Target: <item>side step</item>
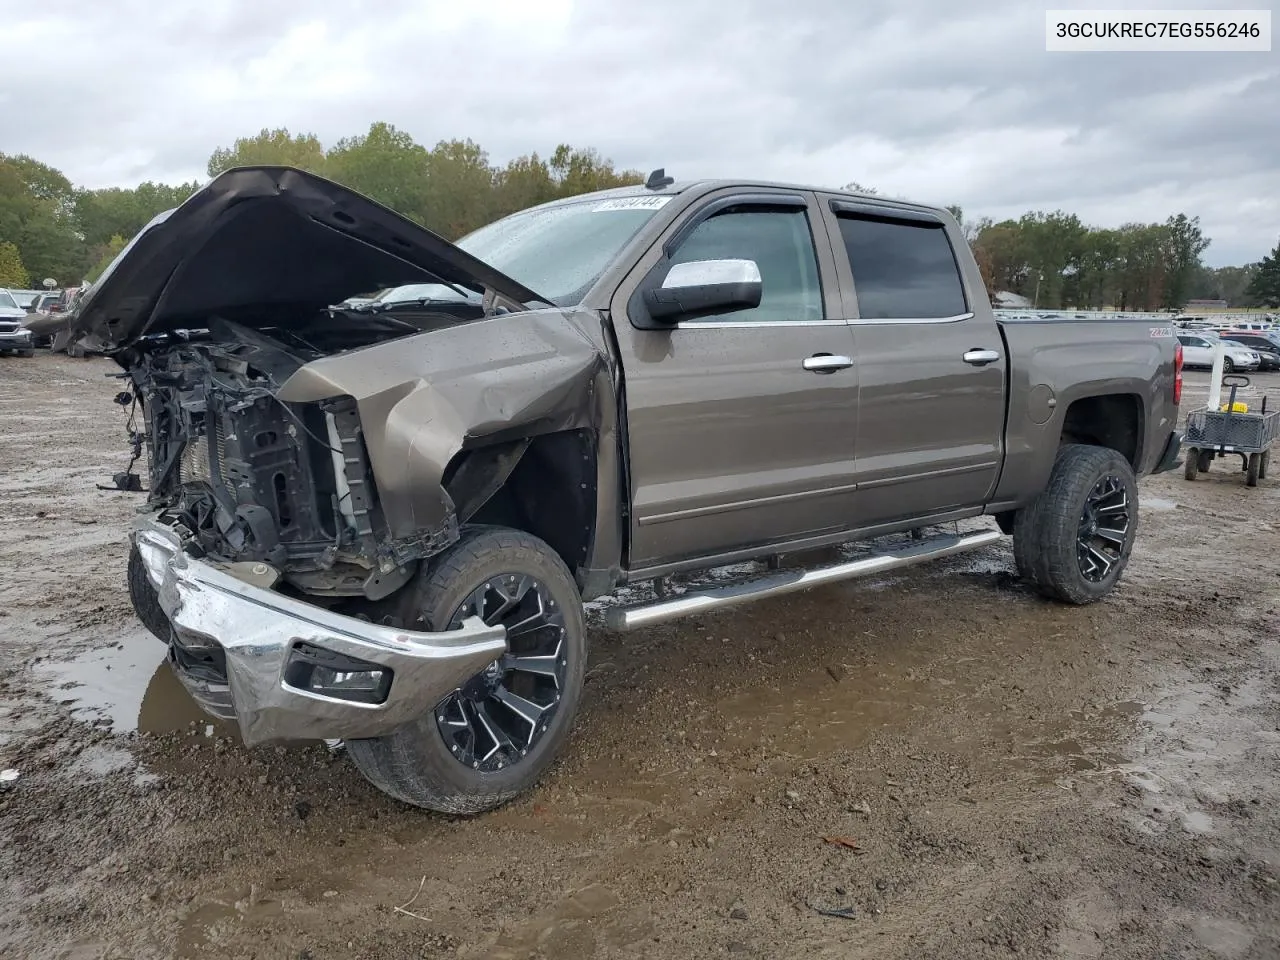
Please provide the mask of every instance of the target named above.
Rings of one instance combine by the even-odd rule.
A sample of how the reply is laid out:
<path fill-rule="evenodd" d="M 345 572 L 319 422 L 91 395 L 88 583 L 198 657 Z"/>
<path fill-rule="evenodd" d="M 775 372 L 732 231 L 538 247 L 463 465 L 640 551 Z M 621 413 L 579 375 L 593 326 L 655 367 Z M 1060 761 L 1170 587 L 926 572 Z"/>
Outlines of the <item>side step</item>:
<path fill-rule="evenodd" d="M 961 536 L 944 536 L 916 542 L 909 546 L 826 567 L 809 570 L 797 569 L 730 586 L 700 590 L 652 603 L 610 608 L 604 615 L 609 629 L 623 631 L 646 627 L 687 616 L 703 613 L 755 600 L 778 596 L 835 582 L 903 568 L 914 564 L 985 547 L 1005 538 L 999 530 L 984 530 Z"/>

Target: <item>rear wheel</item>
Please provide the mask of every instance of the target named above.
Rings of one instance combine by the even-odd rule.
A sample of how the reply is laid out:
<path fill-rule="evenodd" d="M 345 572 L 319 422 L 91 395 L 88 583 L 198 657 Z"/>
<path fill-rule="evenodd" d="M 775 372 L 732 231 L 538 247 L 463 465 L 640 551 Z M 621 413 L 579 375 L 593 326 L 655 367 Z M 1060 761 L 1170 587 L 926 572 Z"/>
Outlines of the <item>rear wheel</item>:
<path fill-rule="evenodd" d="M 563 561 L 544 541 L 523 532 L 491 526 L 470 530 L 405 589 L 397 619 L 416 629 L 448 629 L 473 615 L 508 628 L 508 652 L 437 704 L 424 704 L 423 716 L 380 738 L 347 741 L 348 751 L 360 772 L 381 790 L 406 803 L 446 813 L 473 814 L 499 806 L 534 785 L 550 765 L 569 733 L 585 681 L 586 631 L 578 588 Z"/>
<path fill-rule="evenodd" d="M 1262 452 L 1259 467 L 1259 479 L 1264 479 L 1267 477 L 1267 473 L 1269 466 L 1269 460 L 1270 450 Z"/>
<path fill-rule="evenodd" d="M 1248 458 L 1246 478 L 1246 484 L 1250 487 L 1256 487 L 1261 474 L 1261 464 L 1262 454 L 1258 453 L 1251 453 Z"/>
<path fill-rule="evenodd" d="M 1084 604 L 1100 600 L 1113 590 L 1128 562 L 1137 529 L 1138 515 L 1138 488 L 1131 465 L 1119 453 L 1108 448 L 1068 443 L 1060 448 L 1050 479 L 1033 519 L 1036 529 L 1033 543 L 1036 549 L 1030 560 L 1035 572 L 1032 580 L 1044 595 L 1067 603 Z"/>

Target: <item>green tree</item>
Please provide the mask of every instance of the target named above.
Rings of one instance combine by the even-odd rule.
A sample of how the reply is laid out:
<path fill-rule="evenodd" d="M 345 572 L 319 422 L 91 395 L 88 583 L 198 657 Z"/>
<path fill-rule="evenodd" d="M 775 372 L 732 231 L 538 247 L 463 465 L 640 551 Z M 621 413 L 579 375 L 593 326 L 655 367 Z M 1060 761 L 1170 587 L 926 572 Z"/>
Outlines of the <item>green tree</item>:
<path fill-rule="evenodd" d="M 18 247 L 13 242 L 0 241 L 0 287 L 27 288 L 30 282 L 29 275 L 26 269 L 23 265 Z"/>
<path fill-rule="evenodd" d="M 132 237 L 156 215 L 179 205 L 200 187 L 195 182 L 175 185 L 159 184 L 147 181 L 134 188 L 79 189 L 74 192 L 74 217 L 85 242 L 91 250 L 106 243 L 114 236 Z"/>
<path fill-rule="evenodd" d="M 1263 257 L 1246 293 L 1260 305 L 1271 308 L 1280 307 L 1280 241 L 1269 255 Z"/>
<path fill-rule="evenodd" d="M 1180 310 L 1186 303 L 1193 280 L 1200 265 L 1200 256 L 1211 242 L 1203 236 L 1198 217 L 1188 218 L 1185 214 L 1179 213 L 1166 221 L 1163 254 L 1166 275 L 1161 303 L 1167 309 Z"/>
<path fill-rule="evenodd" d="M 269 129 L 263 128 L 257 136 L 237 139 L 232 147 L 214 149 L 206 167 L 211 178 L 233 167 L 247 165 L 286 165 L 317 173 L 323 173 L 325 154 L 318 137 L 311 133 L 291 135 L 287 128 Z"/>
<path fill-rule="evenodd" d="M 0 154 L 0 237 L 16 246 L 28 274 L 40 279 L 50 276 L 62 283 L 75 283 L 86 266 L 86 246 L 75 225 L 70 181 L 58 171 L 29 157 Z"/>
<path fill-rule="evenodd" d="M 95 282 L 126 245 L 128 241 L 124 236 L 114 235 L 106 243 L 100 246 L 100 251 L 96 264 L 86 273 L 85 280 L 90 283 Z"/>
<path fill-rule="evenodd" d="M 550 171 L 558 186 L 558 194 L 563 197 L 574 196 L 594 191 L 644 183 L 645 177 L 638 171 L 616 171 L 611 160 L 602 158 L 594 149 L 576 149 L 566 144 L 561 144 L 555 149 L 548 164 Z"/>
<path fill-rule="evenodd" d="M 495 172 L 489 163 L 488 156 L 479 145 L 468 139 L 438 142 L 428 155 L 428 199 L 424 222 L 426 226 L 453 241 L 496 218 L 494 183 Z"/>
<path fill-rule="evenodd" d="M 504 215 L 549 201 L 558 197 L 559 185 L 553 177 L 547 162 L 535 152 L 529 155 L 519 157 L 509 162 L 505 168 L 495 171 L 493 179 L 495 214 Z"/>
<path fill-rule="evenodd" d="M 364 135 L 341 139 L 325 154 L 324 165 L 326 176 L 391 208 L 403 215 L 422 223 L 427 212 L 429 168 L 427 151 L 408 134 L 387 123 L 375 122 Z"/>

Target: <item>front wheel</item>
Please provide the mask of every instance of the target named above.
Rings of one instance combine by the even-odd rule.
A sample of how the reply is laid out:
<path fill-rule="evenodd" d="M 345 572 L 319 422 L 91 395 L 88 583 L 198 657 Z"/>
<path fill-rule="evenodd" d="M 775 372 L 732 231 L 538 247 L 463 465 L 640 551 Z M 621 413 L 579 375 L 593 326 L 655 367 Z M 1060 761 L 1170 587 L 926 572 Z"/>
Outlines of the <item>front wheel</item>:
<path fill-rule="evenodd" d="M 1234 361 L 1229 357 L 1224 357 L 1224 361 L 1223 370 L 1224 374 L 1229 374 L 1233 372 L 1235 368 Z"/>
<path fill-rule="evenodd" d="M 1034 583 L 1043 595 L 1072 604 L 1087 604 L 1103 598 L 1113 590 L 1129 560 L 1138 524 L 1138 487 L 1132 468 L 1125 458 L 1110 448 L 1068 443 L 1060 448 L 1046 490 L 1042 493 L 1036 514 L 1034 543 L 1038 548 L 1031 560 L 1035 568 Z"/>
<path fill-rule="evenodd" d="M 444 813 L 473 814 L 497 807 L 534 785 L 552 762 L 569 733 L 585 682 L 586 632 L 579 591 L 565 563 L 545 542 L 531 535 L 502 527 L 468 529 L 458 543 L 441 555 L 403 591 L 396 619 L 417 630 L 449 629 L 471 615 L 508 629 L 508 651 L 438 704 L 425 704 L 423 716 L 382 737 L 347 741 L 348 751 L 360 772 L 380 790 L 404 802 Z"/>
<path fill-rule="evenodd" d="M 137 617 L 150 632 L 167 644 L 171 637 L 171 628 L 168 618 L 158 600 L 158 594 L 147 575 L 140 551 L 136 545 L 131 545 L 127 566 L 127 582 L 130 598 Z"/>
<path fill-rule="evenodd" d="M 1262 454 L 1258 453 L 1253 453 L 1249 455 L 1247 463 L 1246 485 L 1250 487 L 1256 487 L 1262 472 Z"/>

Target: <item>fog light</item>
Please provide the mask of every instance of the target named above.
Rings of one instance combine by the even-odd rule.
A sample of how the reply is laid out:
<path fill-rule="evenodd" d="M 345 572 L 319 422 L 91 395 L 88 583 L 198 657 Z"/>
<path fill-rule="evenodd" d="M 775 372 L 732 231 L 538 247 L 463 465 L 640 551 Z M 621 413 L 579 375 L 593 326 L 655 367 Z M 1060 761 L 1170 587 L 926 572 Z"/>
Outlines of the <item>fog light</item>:
<path fill-rule="evenodd" d="M 283 680 L 291 687 L 331 698 L 361 703 L 378 704 L 386 702 L 394 673 L 385 666 L 336 653 L 305 642 L 299 642 L 292 647 Z"/>

